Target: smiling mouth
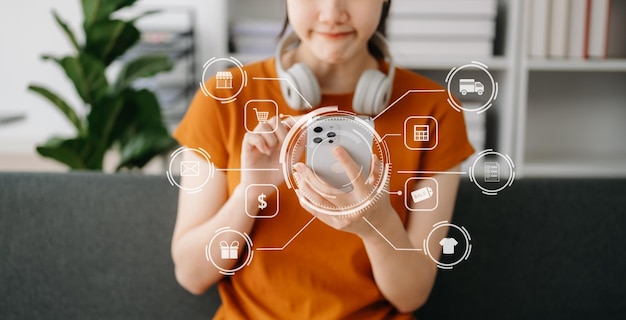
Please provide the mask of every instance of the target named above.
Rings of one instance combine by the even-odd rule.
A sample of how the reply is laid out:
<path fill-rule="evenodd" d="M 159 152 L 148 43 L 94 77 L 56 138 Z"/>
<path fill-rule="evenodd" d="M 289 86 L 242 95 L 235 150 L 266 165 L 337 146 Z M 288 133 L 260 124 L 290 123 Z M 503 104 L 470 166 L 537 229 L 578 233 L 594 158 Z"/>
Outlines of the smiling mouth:
<path fill-rule="evenodd" d="M 351 31 L 346 31 L 348 32 L 316 32 L 320 35 L 325 38 L 333 40 L 342 39 L 347 37 L 353 34 L 355 32 Z"/>

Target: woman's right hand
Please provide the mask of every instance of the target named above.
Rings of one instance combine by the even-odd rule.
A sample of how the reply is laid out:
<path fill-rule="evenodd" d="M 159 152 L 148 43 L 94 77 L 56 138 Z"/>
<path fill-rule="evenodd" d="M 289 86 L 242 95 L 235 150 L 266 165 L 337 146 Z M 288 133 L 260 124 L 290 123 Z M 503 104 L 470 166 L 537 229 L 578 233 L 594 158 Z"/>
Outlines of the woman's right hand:
<path fill-rule="evenodd" d="M 265 122 L 259 123 L 252 132 L 247 132 L 244 137 L 242 146 L 241 161 L 242 170 L 241 177 L 241 185 L 245 187 L 252 184 L 271 184 L 277 186 L 283 183 L 284 178 L 280 162 L 280 154 L 282 145 L 290 128 L 280 120 L 280 118 L 274 117 Z"/>

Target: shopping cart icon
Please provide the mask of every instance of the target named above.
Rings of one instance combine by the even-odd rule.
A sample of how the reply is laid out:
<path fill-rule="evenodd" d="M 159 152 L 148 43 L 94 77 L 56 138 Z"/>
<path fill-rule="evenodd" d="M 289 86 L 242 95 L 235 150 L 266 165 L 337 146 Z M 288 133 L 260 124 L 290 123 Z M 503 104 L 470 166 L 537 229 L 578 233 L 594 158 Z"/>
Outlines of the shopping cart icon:
<path fill-rule="evenodd" d="M 257 120 L 258 121 L 261 123 L 267 122 L 269 116 L 269 112 L 265 111 L 258 111 L 258 109 L 257 108 L 253 108 L 256 114 Z"/>
<path fill-rule="evenodd" d="M 244 110 L 245 110 L 244 125 L 247 132 L 256 133 L 271 133 L 275 131 L 278 126 L 279 116 L 278 109 L 278 105 L 274 100 L 264 99 L 257 99 L 253 100 L 249 100 L 245 105 Z M 271 121 L 273 125 L 257 127 L 260 124 L 267 124 Z"/>

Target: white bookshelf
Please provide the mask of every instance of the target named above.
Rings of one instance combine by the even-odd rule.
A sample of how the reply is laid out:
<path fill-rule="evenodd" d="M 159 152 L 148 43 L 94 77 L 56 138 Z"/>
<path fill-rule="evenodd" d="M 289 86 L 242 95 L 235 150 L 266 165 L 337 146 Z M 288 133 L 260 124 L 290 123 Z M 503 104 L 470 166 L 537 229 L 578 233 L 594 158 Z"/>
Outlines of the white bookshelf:
<path fill-rule="evenodd" d="M 626 72 L 626 59 L 589 60 L 571 60 L 537 59 L 534 59 L 527 61 L 529 71 L 553 71 L 600 72 Z"/>
<path fill-rule="evenodd" d="M 529 23 L 524 0 L 498 0 L 498 14 L 497 33 L 501 54 L 490 57 L 428 57 L 396 56 L 396 64 L 415 70 L 442 83 L 449 70 L 474 60 L 486 64 L 499 85 L 499 96 L 488 112 L 488 119 L 497 125 L 488 134 L 486 147 L 511 156 L 515 164 L 517 177 L 626 177 L 626 59 L 588 60 L 544 59 L 529 59 L 525 53 L 528 52 L 527 34 Z M 269 1 L 247 0 L 184 0 L 176 2 L 172 0 L 142 0 L 140 4 L 152 6 L 170 5 L 189 6 L 196 9 L 197 66 L 214 57 L 234 57 L 245 63 L 266 58 L 271 54 L 240 54 L 228 52 L 229 25 L 233 22 L 254 19 L 262 19 L 282 22 L 285 15 L 285 2 L 278 0 Z M 23 132 L 33 132 L 28 128 L 24 128 Z M 8 144 L 2 144 L 5 150 Z"/>
<path fill-rule="evenodd" d="M 494 137 L 486 139 L 489 144 L 485 148 L 491 148 L 513 157 L 515 137 L 514 123 L 516 114 L 515 105 L 516 61 L 518 60 L 515 40 L 519 31 L 519 12 L 521 5 L 519 1 L 498 0 L 499 22 L 498 37 L 502 38 L 501 50 L 502 54 L 495 56 L 479 57 L 465 56 L 461 55 L 448 57 L 418 57 L 407 55 L 394 55 L 395 63 L 400 66 L 415 70 L 443 84 L 447 74 L 452 68 L 468 64 L 472 61 L 478 61 L 488 66 L 490 71 L 499 85 L 499 95 L 493 106 L 489 110 L 488 119 L 494 119 L 497 124 L 490 134 Z M 228 5 L 228 21 L 222 22 L 227 26 L 233 22 L 254 19 L 272 19 L 282 22 L 285 15 L 284 2 L 278 1 L 230 0 L 232 1 L 221 0 Z M 267 55 L 244 54 L 224 52 L 223 56 L 233 56 L 244 63 L 256 60 L 267 58 Z"/>
<path fill-rule="evenodd" d="M 527 177 L 626 177 L 626 94 L 626 59 L 616 58 L 591 60 L 557 59 L 532 59 L 523 53 L 519 58 L 517 112 L 516 118 L 517 128 L 515 144 L 516 149 L 514 161 L 520 164 L 518 174 Z M 528 26 L 523 24 L 519 40 L 519 52 L 528 52 Z M 520 10 L 523 23 L 528 25 L 528 12 Z"/>
<path fill-rule="evenodd" d="M 546 59 L 529 59 L 527 55 L 527 32 L 529 23 L 524 0 L 499 0 L 498 12 L 499 16 L 498 35 L 503 42 L 501 55 L 486 58 L 474 57 L 425 57 L 396 56 L 396 64 L 416 70 L 442 83 L 449 69 L 476 60 L 486 64 L 500 86 L 500 92 L 497 100 L 489 111 L 491 119 L 495 119 L 497 130 L 489 132 L 488 147 L 513 157 L 518 177 L 626 177 L 626 59 L 586 60 Z M 251 0 L 229 1 L 229 19 L 254 18 L 274 18 L 282 21 L 285 9 L 276 4 L 265 10 Z M 246 62 L 262 56 L 243 56 Z"/>

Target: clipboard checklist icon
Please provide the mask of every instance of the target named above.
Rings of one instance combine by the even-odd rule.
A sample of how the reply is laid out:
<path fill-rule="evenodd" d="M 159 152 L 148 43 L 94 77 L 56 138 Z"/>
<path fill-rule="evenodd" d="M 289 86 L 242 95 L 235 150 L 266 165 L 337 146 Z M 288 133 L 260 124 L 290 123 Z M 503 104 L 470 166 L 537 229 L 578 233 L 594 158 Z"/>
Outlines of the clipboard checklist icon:
<path fill-rule="evenodd" d="M 500 182 L 500 166 L 498 162 L 485 162 L 484 165 L 484 179 L 486 183 L 495 183 Z"/>

